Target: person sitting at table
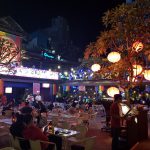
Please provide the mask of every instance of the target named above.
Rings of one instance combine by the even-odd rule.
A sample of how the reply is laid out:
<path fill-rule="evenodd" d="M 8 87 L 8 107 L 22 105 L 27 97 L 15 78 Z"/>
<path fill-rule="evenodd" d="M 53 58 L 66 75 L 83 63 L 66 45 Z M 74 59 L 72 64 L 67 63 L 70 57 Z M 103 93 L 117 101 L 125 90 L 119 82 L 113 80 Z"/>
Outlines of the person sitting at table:
<path fill-rule="evenodd" d="M 25 127 L 24 120 L 24 116 L 18 113 L 16 113 L 16 122 L 13 123 L 10 128 L 10 132 L 13 136 L 15 139 L 15 137 L 19 137 L 23 138 L 23 131 Z M 24 140 L 23 142 L 21 139 L 20 143 L 20 147 L 21 145 L 22 150 L 26 150 L 30 148 L 30 146 L 29 141 Z"/>
<path fill-rule="evenodd" d="M 26 100 L 25 105 L 22 109 L 21 107 L 20 113 L 21 111 L 21 114 L 25 115 L 32 114 L 32 110 L 34 110 L 29 106 L 29 102 L 27 101 Z"/>
<path fill-rule="evenodd" d="M 25 139 L 34 140 L 48 141 L 48 137 L 42 133 L 43 132 L 39 129 L 41 128 L 36 127 L 33 122 L 33 118 L 32 115 L 25 115 L 24 118 L 25 128 L 23 130 L 23 136 Z M 42 150 L 43 150 L 47 149 L 48 145 L 46 144 L 41 144 Z"/>
<path fill-rule="evenodd" d="M 16 116 L 16 122 L 13 123 L 10 127 L 10 132 L 15 138 L 15 136 L 18 137 L 23 137 L 22 133 L 24 129 L 25 125 L 24 127 L 23 119 L 23 115 L 21 115 L 17 113 Z"/>
<path fill-rule="evenodd" d="M 42 112 L 41 111 L 37 117 L 37 125 L 40 129 L 41 128 L 47 125 L 47 112 L 48 111 L 44 110 Z"/>

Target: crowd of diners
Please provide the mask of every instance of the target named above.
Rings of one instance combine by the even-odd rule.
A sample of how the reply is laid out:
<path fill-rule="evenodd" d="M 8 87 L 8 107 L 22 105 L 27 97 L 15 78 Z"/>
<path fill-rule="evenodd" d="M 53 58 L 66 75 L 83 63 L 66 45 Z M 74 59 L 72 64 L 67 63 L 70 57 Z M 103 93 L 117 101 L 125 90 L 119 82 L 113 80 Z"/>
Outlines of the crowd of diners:
<path fill-rule="evenodd" d="M 62 138 L 53 134 L 46 134 L 46 133 L 42 131 L 42 128 L 48 125 L 47 116 L 48 112 L 59 109 L 61 107 L 56 104 L 55 105 L 51 102 L 48 103 L 48 104 L 41 100 L 41 98 L 37 99 L 33 101 L 29 101 L 27 100 L 23 102 L 20 105 L 16 106 L 15 107 L 13 102 L 9 102 L 4 105 L 3 104 L 2 115 L 6 115 L 8 110 L 11 110 L 12 112 L 12 117 L 14 117 L 15 118 L 11 126 L 10 127 L 10 133 L 15 137 L 20 137 L 26 139 L 46 141 L 52 142 L 56 144 L 57 150 L 61 150 L 62 148 Z M 68 105 L 70 105 L 66 107 L 65 103 L 63 109 L 63 110 L 67 112 L 69 114 L 73 115 L 77 113 L 82 112 L 92 113 L 92 104 L 90 103 L 80 103 L 80 104 L 75 101 L 71 101 Z M 50 145 L 45 144 L 41 144 L 42 150 L 45 150 L 50 149 Z M 25 144 L 25 148 L 29 146 L 29 144 Z"/>
<path fill-rule="evenodd" d="M 13 113 L 15 120 L 10 127 L 10 133 L 15 137 L 20 137 L 29 140 L 33 140 L 48 141 L 56 143 L 57 149 L 60 150 L 61 150 L 62 146 L 62 138 L 54 135 L 48 135 L 43 133 L 42 128 L 43 126 L 47 125 L 47 121 L 46 116 L 47 110 L 42 101 L 39 101 L 37 104 L 36 108 L 30 105 L 29 106 L 29 102 L 25 102 L 24 106 L 22 108 L 15 112 L 15 116 L 14 113 L 13 111 Z M 42 150 L 52 149 L 49 147 L 53 145 L 44 144 L 41 144 Z M 23 147 L 25 150 L 30 145 L 28 144 L 24 144 Z"/>

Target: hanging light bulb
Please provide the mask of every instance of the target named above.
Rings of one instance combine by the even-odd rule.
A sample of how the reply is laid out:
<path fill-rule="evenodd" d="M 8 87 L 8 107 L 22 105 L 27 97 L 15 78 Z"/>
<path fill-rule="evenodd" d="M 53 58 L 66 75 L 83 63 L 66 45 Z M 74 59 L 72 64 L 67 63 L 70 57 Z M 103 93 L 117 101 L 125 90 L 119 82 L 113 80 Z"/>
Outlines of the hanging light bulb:
<path fill-rule="evenodd" d="M 107 89 L 107 93 L 110 97 L 114 97 L 115 94 L 119 94 L 120 93 L 118 88 L 114 87 L 111 87 Z"/>
<path fill-rule="evenodd" d="M 135 76 L 139 75 L 142 71 L 143 69 L 141 65 L 133 65 L 133 76 Z"/>
<path fill-rule="evenodd" d="M 91 70 L 94 72 L 99 71 L 101 67 L 99 64 L 94 64 L 91 66 Z"/>
<path fill-rule="evenodd" d="M 121 58 L 120 53 L 116 52 L 110 52 L 107 57 L 107 58 L 110 62 L 114 63 L 118 62 Z"/>
<path fill-rule="evenodd" d="M 145 70 L 144 72 L 144 76 L 146 80 L 150 80 L 150 70 Z"/>
<path fill-rule="evenodd" d="M 142 42 L 137 41 L 133 43 L 132 48 L 134 51 L 138 52 L 142 50 L 144 46 Z"/>

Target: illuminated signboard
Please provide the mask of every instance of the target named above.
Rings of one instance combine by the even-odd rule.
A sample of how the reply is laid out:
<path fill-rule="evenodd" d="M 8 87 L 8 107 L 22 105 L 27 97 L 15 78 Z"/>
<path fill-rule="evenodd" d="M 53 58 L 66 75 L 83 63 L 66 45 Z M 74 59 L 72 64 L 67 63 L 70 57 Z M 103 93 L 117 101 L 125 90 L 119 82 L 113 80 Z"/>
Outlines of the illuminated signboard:
<path fill-rule="evenodd" d="M 15 76 L 26 77 L 34 78 L 47 79 L 58 80 L 59 77 L 58 72 L 54 72 L 50 70 L 44 70 L 31 68 L 23 67 L 17 67 L 12 71 L 8 71 L 8 68 L 0 66 L 0 74 Z"/>

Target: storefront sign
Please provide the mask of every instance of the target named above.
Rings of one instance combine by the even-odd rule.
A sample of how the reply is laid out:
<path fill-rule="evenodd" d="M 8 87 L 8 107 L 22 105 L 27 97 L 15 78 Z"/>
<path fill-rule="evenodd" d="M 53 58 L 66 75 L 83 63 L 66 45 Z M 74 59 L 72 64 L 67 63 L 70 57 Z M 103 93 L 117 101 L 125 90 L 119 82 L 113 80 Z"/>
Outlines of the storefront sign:
<path fill-rule="evenodd" d="M 17 67 L 10 71 L 9 69 L 8 71 L 8 68 L 1 66 L 0 67 L 0 74 L 9 75 L 15 76 L 26 77 L 36 78 L 47 79 L 58 80 L 59 77 L 58 72 L 54 72 L 50 70 L 44 70 L 31 68 L 23 67 Z"/>

